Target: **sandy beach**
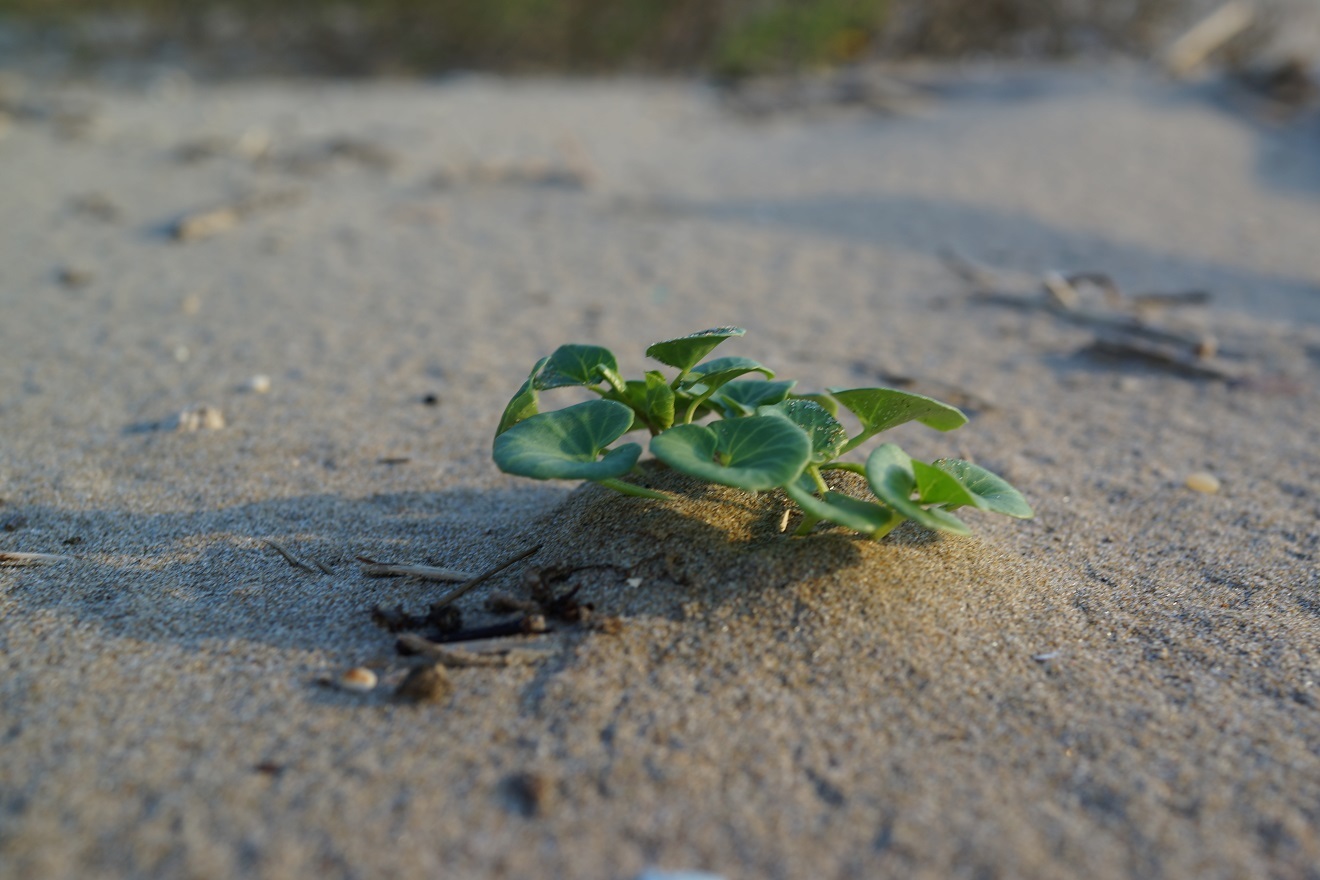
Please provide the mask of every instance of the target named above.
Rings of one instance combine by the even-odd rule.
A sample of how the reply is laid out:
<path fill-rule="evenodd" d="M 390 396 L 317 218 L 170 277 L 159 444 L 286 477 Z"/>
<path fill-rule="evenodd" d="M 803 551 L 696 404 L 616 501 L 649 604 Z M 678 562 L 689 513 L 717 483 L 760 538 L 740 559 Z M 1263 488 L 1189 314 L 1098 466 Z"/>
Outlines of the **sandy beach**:
<path fill-rule="evenodd" d="M 50 564 L 0 565 L 0 877 L 632 878 L 650 868 L 752 878 L 1315 878 L 1320 859 L 1320 117 L 1313 106 L 1292 114 L 1218 78 L 1183 84 L 1135 62 L 1088 66 L 948 65 L 891 70 L 905 97 L 886 111 L 817 97 L 741 104 L 696 81 L 451 78 L 430 82 L 205 84 L 167 75 L 133 88 L 4 78 L 0 106 L 0 554 L 60 555 Z M 906 526 L 882 543 L 828 531 L 798 539 L 779 532 L 782 500 L 678 483 L 678 505 L 502 475 L 489 458 L 499 413 L 537 359 L 566 341 L 607 345 L 638 376 L 648 343 L 723 324 L 749 331 L 720 350 L 770 364 L 805 389 L 893 384 L 952 401 L 972 418 L 954 434 L 905 425 L 890 436 L 918 457 L 968 457 L 1012 479 L 1038 511 L 1030 522 L 972 515 L 973 538 L 940 537 Z M 524 600 L 535 575 L 594 609 L 588 622 L 554 621 L 535 663 L 449 669 L 449 693 L 413 703 L 393 693 L 413 665 L 371 609 L 424 613 L 447 584 L 363 575 L 358 557 L 478 572 L 537 545 L 541 549 L 456 602 L 469 627 L 504 620 L 485 608 L 494 591 Z M 368 693 L 332 685 L 358 665 L 380 677 Z M 1045 292 L 1048 273 L 1073 277 L 1074 300 Z"/>

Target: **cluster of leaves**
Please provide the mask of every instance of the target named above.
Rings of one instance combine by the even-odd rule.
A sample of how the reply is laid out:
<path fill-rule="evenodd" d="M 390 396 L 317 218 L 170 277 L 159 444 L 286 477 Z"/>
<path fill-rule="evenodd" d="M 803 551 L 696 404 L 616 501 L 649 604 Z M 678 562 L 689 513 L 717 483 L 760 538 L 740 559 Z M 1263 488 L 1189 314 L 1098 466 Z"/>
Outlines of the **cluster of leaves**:
<path fill-rule="evenodd" d="M 962 426 L 968 419 L 959 409 L 931 398 L 890 388 L 829 389 L 827 394 L 795 394 L 793 381 L 775 380 L 773 371 L 744 356 L 704 359 L 724 340 L 745 334 L 743 330 L 726 326 L 650 345 L 646 355 L 678 371 L 671 379 L 660 371 L 648 371 L 642 380 L 623 380 L 612 352 L 595 345 L 565 345 L 538 362 L 504 411 L 494 440 L 493 457 L 502 472 L 535 478 L 591 480 L 629 495 L 665 499 L 671 496 L 620 479 L 636 467 L 643 448 L 635 441 L 610 446 L 635 428 L 651 431 L 650 452 L 663 463 L 692 477 L 750 491 L 780 489 L 802 509 L 801 535 L 824 520 L 879 539 L 905 519 L 938 530 L 967 535 L 967 526 L 951 512 L 963 506 L 1025 519 L 1034 515 L 1022 495 L 1002 478 L 970 462 L 953 458 L 926 463 L 911 458 L 893 443 L 883 443 L 871 452 L 864 465 L 840 459 L 882 431 L 913 420 L 945 432 Z M 877 500 L 861 499 L 830 490 L 822 473 L 840 469 L 864 475 Z M 602 398 L 540 413 L 539 392 L 569 386 L 586 387 Z M 861 430 L 852 436 L 837 418 L 841 406 L 859 421 Z"/>

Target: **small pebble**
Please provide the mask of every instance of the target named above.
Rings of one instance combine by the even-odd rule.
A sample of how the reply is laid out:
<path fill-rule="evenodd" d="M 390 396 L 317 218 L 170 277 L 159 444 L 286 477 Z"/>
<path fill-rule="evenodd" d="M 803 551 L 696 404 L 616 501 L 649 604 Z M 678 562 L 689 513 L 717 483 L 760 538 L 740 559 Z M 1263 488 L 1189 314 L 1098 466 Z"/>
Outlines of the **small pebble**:
<path fill-rule="evenodd" d="M 376 673 L 367 668 L 358 666 L 345 671 L 339 678 L 337 683 L 340 688 L 348 691 L 365 693 L 371 691 L 377 686 L 378 680 Z"/>
<path fill-rule="evenodd" d="M 1134 376 L 1123 376 L 1118 381 L 1118 390 L 1127 393 L 1133 393 L 1142 390 L 1143 384 L 1141 378 Z"/>
<path fill-rule="evenodd" d="M 185 363 L 191 358 L 191 350 L 185 345 L 179 344 L 173 350 L 173 356 L 176 362 L 181 363 Z"/>
<path fill-rule="evenodd" d="M 114 222 L 120 219 L 122 212 L 116 203 L 103 193 L 93 192 L 75 197 L 72 203 L 72 208 L 77 212 L 104 222 Z"/>
<path fill-rule="evenodd" d="M 222 411 L 216 407 L 203 404 L 190 407 L 183 410 L 178 417 L 177 430 L 181 432 L 194 432 L 204 430 L 217 430 L 225 427 L 225 421 Z"/>
<path fill-rule="evenodd" d="M 411 670 L 396 689 L 395 694 L 399 698 L 417 703 L 426 702 L 440 702 L 446 699 L 453 690 L 452 681 L 442 666 L 437 664 L 417 667 Z"/>
<path fill-rule="evenodd" d="M 198 294 L 194 293 L 185 296 L 180 303 L 180 307 L 183 314 L 189 316 L 195 315 L 200 311 L 202 304 L 202 299 Z"/>
<path fill-rule="evenodd" d="M 246 387 L 249 391 L 260 394 L 265 394 L 271 389 L 272 381 L 268 375 L 262 374 L 256 374 L 247 380 Z"/>
<path fill-rule="evenodd" d="M 204 239 L 229 231 L 238 225 L 240 220 L 239 212 L 230 207 L 224 207 L 187 215 L 177 221 L 173 229 L 174 238 L 179 241 L 186 242 Z"/>
<path fill-rule="evenodd" d="M 1195 491 L 1210 494 L 1214 494 L 1218 492 L 1221 485 L 1219 479 L 1207 472 L 1195 472 L 1186 476 L 1185 483 L 1186 487 Z"/>
<path fill-rule="evenodd" d="M 633 578 L 628 578 L 626 582 L 629 587 L 635 588 L 640 587 L 643 582 L 643 579 L 639 577 L 631 577 Z"/>
<path fill-rule="evenodd" d="M 91 272 L 80 268 L 66 266 L 58 270 L 57 279 L 64 287 L 77 288 L 83 287 L 91 283 L 94 277 Z"/>

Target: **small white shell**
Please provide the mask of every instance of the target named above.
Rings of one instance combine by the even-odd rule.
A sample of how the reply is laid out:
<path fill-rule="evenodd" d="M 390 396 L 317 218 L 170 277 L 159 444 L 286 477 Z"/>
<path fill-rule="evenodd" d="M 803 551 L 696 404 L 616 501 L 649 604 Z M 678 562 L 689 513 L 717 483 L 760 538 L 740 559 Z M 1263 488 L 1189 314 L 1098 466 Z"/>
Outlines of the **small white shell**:
<path fill-rule="evenodd" d="M 1195 472 L 1188 475 L 1185 480 L 1185 486 L 1195 491 L 1213 495 L 1218 492 L 1221 486 L 1219 479 L 1207 472 Z"/>
<path fill-rule="evenodd" d="M 194 432 L 204 430 L 217 430 L 225 427 L 225 420 L 222 412 L 218 407 L 203 404 L 186 408 L 178 415 L 177 430 L 181 432 Z"/>
<path fill-rule="evenodd" d="M 337 684 L 341 689 L 356 692 L 368 692 L 374 689 L 378 683 L 378 677 L 375 672 L 365 667 L 358 666 L 347 670 L 339 677 Z"/>

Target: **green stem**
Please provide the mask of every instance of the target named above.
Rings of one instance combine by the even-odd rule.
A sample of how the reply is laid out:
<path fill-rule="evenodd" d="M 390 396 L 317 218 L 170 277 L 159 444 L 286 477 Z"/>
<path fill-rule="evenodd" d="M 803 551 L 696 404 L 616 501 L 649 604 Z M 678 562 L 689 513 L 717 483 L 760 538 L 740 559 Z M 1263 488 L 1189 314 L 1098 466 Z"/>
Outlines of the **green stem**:
<path fill-rule="evenodd" d="M 908 518 L 896 513 L 888 523 L 871 534 L 872 539 L 879 540 L 885 537 L 895 528 Z"/>
<path fill-rule="evenodd" d="M 842 470 L 865 476 L 865 466 L 859 463 L 836 461 L 820 466 L 820 471 L 833 470 Z"/>
<path fill-rule="evenodd" d="M 817 491 L 822 497 L 830 491 L 822 476 L 818 467 L 811 465 L 808 470 L 816 485 Z"/>
<path fill-rule="evenodd" d="M 803 510 L 803 519 L 801 523 L 794 533 L 795 536 L 804 536 L 810 533 L 821 520 Z"/>
<path fill-rule="evenodd" d="M 649 489 L 614 478 L 605 478 L 594 481 L 599 484 L 629 496 L 665 501 L 675 501 L 679 500 L 675 495 L 655 490 Z"/>

